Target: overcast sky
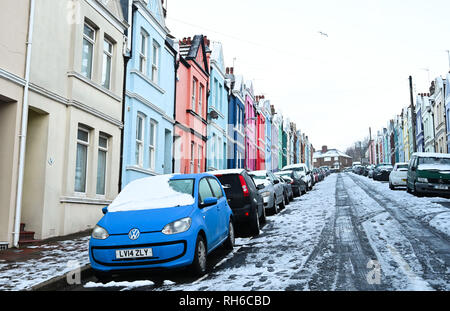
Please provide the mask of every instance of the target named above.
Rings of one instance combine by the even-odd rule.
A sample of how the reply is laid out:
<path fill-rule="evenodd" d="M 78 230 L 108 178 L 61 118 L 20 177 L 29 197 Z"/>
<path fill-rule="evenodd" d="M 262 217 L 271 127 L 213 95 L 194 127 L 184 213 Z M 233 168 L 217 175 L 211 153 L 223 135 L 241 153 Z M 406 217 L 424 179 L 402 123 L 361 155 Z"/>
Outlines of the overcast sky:
<path fill-rule="evenodd" d="M 244 78 L 253 80 L 256 95 L 263 94 L 278 108 L 293 121 L 301 131 L 307 134 L 317 150 L 323 145 L 344 150 L 355 142 L 367 136 L 371 126 L 374 133 L 387 125 L 388 120 L 400 113 L 402 108 L 409 105 L 409 93 L 408 76 L 412 74 L 416 93 L 428 91 L 428 79 L 448 73 L 449 61 L 447 52 L 450 48 L 450 0 L 323 0 L 319 1 L 287 0 L 270 1 L 266 0 L 167 0 L 168 4 L 167 25 L 175 37 L 180 38 L 202 34 L 207 35 L 210 40 L 222 42 L 227 67 L 234 65 L 236 74 L 242 74 Z M 326 33 L 328 37 L 319 33 Z"/>

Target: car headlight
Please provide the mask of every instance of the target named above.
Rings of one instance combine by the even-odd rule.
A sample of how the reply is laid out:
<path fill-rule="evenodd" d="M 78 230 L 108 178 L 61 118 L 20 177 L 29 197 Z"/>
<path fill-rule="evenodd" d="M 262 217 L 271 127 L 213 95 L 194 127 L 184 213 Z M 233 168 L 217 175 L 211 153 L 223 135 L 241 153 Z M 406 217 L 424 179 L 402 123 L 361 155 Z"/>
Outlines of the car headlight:
<path fill-rule="evenodd" d="M 266 197 L 270 196 L 270 192 L 268 191 L 263 192 L 261 193 L 262 197 Z"/>
<path fill-rule="evenodd" d="M 418 182 L 428 183 L 428 179 L 427 178 L 423 178 L 420 177 L 418 178 L 417 179 Z"/>
<path fill-rule="evenodd" d="M 92 238 L 96 239 L 103 240 L 109 237 L 107 230 L 100 226 L 96 225 L 93 230 L 92 234 Z"/>
<path fill-rule="evenodd" d="M 180 233 L 187 231 L 190 227 L 192 222 L 192 220 L 189 216 L 185 218 L 181 219 L 168 224 L 163 228 L 162 233 L 168 235 Z"/>

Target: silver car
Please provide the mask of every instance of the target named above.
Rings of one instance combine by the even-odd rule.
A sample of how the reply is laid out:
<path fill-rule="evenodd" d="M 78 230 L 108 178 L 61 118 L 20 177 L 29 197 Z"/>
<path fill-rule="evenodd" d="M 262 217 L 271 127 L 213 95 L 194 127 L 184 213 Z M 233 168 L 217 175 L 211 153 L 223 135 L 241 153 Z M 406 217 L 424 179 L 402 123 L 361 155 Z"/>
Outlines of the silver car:
<path fill-rule="evenodd" d="M 264 205 L 265 209 L 277 214 L 279 210 L 285 208 L 284 186 L 273 173 L 265 170 L 258 171 L 253 171 L 248 173 L 253 179 L 256 185 L 264 185 L 264 188 L 259 191 L 262 196 L 264 201 Z"/>

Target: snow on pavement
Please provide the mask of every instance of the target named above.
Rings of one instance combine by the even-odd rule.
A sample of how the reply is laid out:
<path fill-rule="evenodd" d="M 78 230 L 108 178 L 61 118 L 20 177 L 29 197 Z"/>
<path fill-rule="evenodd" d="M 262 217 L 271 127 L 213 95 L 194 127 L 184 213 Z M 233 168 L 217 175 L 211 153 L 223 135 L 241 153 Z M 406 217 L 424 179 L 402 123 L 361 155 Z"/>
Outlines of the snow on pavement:
<path fill-rule="evenodd" d="M 89 263 L 88 248 L 89 236 L 86 237 L 36 246 L 28 246 L 29 249 L 37 248 L 42 249 L 42 254 L 38 257 L 24 261 L 8 262 L 4 262 L 0 263 L 0 290 L 26 290 L 30 289 L 34 286 L 56 277 L 61 276 L 77 268 Z"/>

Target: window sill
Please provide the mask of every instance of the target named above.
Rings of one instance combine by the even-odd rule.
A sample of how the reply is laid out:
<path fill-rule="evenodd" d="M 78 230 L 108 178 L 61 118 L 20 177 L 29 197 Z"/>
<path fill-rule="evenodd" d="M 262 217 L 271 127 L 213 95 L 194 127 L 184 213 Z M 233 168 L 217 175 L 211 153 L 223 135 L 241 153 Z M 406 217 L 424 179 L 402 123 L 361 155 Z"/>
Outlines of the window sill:
<path fill-rule="evenodd" d="M 163 89 L 154 82 L 148 77 L 141 72 L 137 70 L 132 70 L 131 69 L 130 74 L 135 74 L 138 76 L 154 88 L 162 94 L 165 94 L 165 90 Z"/>

